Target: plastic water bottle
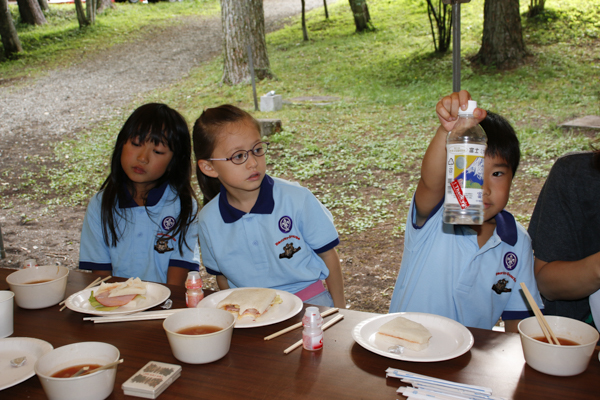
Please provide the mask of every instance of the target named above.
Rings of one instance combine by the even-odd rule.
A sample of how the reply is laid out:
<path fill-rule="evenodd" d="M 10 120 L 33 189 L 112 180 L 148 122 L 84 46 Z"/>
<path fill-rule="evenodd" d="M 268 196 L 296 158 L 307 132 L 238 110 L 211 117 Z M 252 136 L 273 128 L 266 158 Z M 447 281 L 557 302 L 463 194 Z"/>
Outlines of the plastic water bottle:
<path fill-rule="evenodd" d="M 484 221 L 484 208 L 482 199 L 483 193 L 484 160 L 487 143 L 487 137 L 483 129 L 477 122 L 473 115 L 477 102 L 469 99 L 467 110 L 459 109 L 457 122 L 452 130 L 448 135 L 446 147 L 447 151 L 445 200 L 444 207 L 443 222 L 448 224 L 481 225 Z"/>
<path fill-rule="evenodd" d="M 203 288 L 202 290 L 203 283 L 200 275 L 198 271 L 189 271 L 185 284 L 186 290 L 186 306 L 194 309 L 197 305 L 204 297 Z"/>
<path fill-rule="evenodd" d="M 314 351 L 322 349 L 323 345 L 323 329 L 322 331 L 323 320 L 317 307 L 308 307 L 302 320 L 303 325 L 302 340 L 304 349 Z"/>

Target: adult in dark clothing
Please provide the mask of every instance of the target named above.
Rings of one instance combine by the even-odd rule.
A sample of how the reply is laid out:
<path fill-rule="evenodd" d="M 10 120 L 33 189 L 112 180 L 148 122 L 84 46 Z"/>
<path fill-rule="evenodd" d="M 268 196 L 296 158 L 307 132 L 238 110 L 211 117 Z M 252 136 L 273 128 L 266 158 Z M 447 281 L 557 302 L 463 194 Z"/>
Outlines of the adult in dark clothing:
<path fill-rule="evenodd" d="M 540 194 L 532 216 L 528 231 L 531 237 L 535 258 L 534 268 L 539 290 L 543 296 L 546 314 L 565 316 L 593 324 L 589 300 L 590 295 L 600 290 L 600 151 L 567 154 L 558 159 L 553 166 Z M 600 327 L 600 321 L 596 321 L 596 325 Z"/>

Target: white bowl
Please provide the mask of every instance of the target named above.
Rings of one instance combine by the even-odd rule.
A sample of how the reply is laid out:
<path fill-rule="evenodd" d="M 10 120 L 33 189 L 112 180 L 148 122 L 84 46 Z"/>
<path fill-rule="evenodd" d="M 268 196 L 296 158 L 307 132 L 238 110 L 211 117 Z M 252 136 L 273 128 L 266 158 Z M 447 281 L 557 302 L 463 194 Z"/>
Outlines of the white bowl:
<path fill-rule="evenodd" d="M 37 309 L 49 307 L 57 304 L 64 299 L 66 290 L 69 269 L 63 266 L 38 266 L 19 270 L 7 276 L 6 280 L 9 285 L 11 291 L 15 292 L 15 301 L 18 306 L 27 309 Z M 43 281 L 50 280 L 46 282 L 32 284 L 29 282 Z"/>
<path fill-rule="evenodd" d="M 104 365 L 119 360 L 120 352 L 116 347 L 107 343 L 97 342 L 81 342 L 60 347 L 51 351 L 37 360 L 34 369 L 48 398 L 52 400 L 104 400 L 113 392 L 117 367 L 111 368 L 86 375 L 73 378 L 55 378 L 50 376 L 68 367 L 86 364 L 95 364 Z"/>
<path fill-rule="evenodd" d="M 537 371 L 551 375 L 560 376 L 572 376 L 584 372 L 588 365 L 600 335 L 596 329 L 585 323 L 571 318 L 556 316 L 545 316 L 551 329 L 557 337 L 571 340 L 580 344 L 572 346 L 567 345 L 561 346 L 549 344 L 532 338 L 544 336 L 536 318 L 532 317 L 522 320 L 518 325 L 526 363 Z"/>
<path fill-rule="evenodd" d="M 175 313 L 166 318 L 163 323 L 164 328 L 172 350 L 174 357 L 183 362 L 193 364 L 201 364 L 213 362 L 225 356 L 229 350 L 231 339 L 236 318 L 233 314 L 223 310 L 211 308 L 190 308 Z M 203 325 L 209 325 L 221 327 L 222 330 L 212 333 L 200 335 L 189 335 L 176 333 L 185 328 Z"/>

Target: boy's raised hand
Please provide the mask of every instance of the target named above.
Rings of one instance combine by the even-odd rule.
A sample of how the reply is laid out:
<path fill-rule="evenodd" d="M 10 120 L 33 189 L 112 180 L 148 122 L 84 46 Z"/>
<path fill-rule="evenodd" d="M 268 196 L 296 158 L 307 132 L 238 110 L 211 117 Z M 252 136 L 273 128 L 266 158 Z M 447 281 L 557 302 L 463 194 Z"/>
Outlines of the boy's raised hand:
<path fill-rule="evenodd" d="M 436 105 L 436 113 L 441 124 L 446 131 L 451 131 L 457 120 L 459 108 L 465 110 L 471 97 L 468 91 L 462 90 L 459 92 L 455 92 L 442 98 Z M 481 108 L 476 108 L 473 115 L 480 122 L 487 116 L 487 112 Z"/>

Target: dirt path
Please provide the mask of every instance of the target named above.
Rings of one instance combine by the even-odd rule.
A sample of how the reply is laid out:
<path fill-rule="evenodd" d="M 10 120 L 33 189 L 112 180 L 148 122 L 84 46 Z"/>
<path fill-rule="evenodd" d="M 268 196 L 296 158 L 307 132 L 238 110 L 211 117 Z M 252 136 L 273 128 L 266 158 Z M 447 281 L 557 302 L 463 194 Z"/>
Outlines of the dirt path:
<path fill-rule="evenodd" d="M 50 211 L 43 205 L 26 201 L 14 196 L 21 166 L 25 157 L 36 155 L 43 157 L 50 154 L 47 143 L 60 140 L 101 121 L 112 117 L 120 108 L 148 91 L 165 86 L 186 76 L 192 68 L 221 54 L 221 18 L 181 18 L 179 25 L 163 29 L 149 28 L 144 40 L 114 46 L 109 50 L 92 54 L 84 60 L 78 60 L 69 68 L 51 71 L 45 76 L 14 86 L 8 84 L 0 85 L 0 191 L 6 203 L 12 203 L 11 207 L 0 210 L 0 221 L 7 257 L 0 261 L 0 266 L 19 267 L 26 259 L 35 258 L 39 265 L 60 263 L 69 267 L 76 267 L 78 260 L 80 231 L 85 208 L 56 208 Z M 268 32 L 282 26 L 287 18 L 301 13 L 301 2 L 297 0 L 264 0 L 266 28 Z M 307 10 L 323 6 L 323 0 L 306 0 Z M 328 0 L 329 5 L 338 0 Z"/>

